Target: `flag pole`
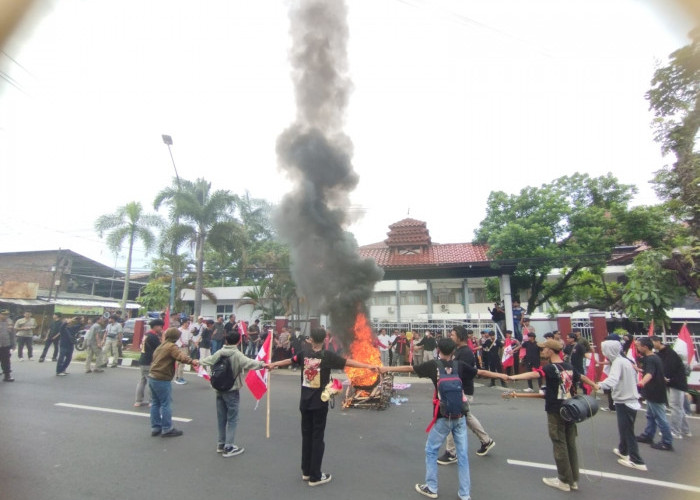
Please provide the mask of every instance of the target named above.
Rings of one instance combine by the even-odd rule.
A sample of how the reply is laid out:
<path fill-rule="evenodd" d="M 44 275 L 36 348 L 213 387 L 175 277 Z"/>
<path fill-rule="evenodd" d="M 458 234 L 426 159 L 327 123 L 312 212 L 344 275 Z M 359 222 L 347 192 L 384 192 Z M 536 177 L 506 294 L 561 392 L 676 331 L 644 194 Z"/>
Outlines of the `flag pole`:
<path fill-rule="evenodd" d="M 266 438 L 270 439 L 270 403 L 271 381 L 272 370 L 268 370 L 267 385 L 267 389 L 266 393 L 267 397 L 266 420 Z M 270 338 L 269 348 L 268 349 L 266 362 L 269 364 L 271 361 L 271 356 L 273 345 L 273 338 Z M 268 335 L 273 336 L 273 332 L 269 330 Z"/>

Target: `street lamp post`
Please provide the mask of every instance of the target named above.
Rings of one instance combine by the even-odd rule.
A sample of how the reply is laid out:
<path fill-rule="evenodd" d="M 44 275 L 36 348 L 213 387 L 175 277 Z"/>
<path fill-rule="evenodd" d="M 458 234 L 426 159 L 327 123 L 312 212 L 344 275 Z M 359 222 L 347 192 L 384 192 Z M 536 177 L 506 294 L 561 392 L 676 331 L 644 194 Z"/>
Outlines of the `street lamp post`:
<path fill-rule="evenodd" d="M 176 274 L 176 268 L 177 248 L 174 242 L 173 243 L 172 252 L 172 273 L 170 295 L 170 301 L 169 306 L 171 315 L 174 311 L 175 305 Z M 181 187 L 180 180 L 174 160 L 171 148 L 173 142 L 171 136 L 163 134 L 162 137 L 163 142 L 167 145 L 177 180 L 178 190 Z"/>

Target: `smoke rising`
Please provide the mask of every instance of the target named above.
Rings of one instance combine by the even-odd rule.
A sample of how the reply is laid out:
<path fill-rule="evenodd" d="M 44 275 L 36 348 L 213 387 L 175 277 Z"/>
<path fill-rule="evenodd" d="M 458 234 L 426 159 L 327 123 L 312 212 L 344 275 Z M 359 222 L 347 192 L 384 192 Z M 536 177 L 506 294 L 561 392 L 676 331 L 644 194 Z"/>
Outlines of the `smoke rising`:
<path fill-rule="evenodd" d="M 348 76 L 347 51 L 348 30 L 346 5 L 342 0 L 302 0 L 294 3 L 290 13 L 290 30 L 292 41 L 290 59 L 297 106 L 296 121 L 278 137 L 277 150 L 280 168 L 287 173 L 294 183 L 294 189 L 284 197 L 275 217 L 280 236 L 290 245 L 293 277 L 300 295 L 306 297 L 312 307 L 321 313 L 329 314 L 332 328 L 347 346 L 352 339 L 352 327 L 359 307 L 364 311 L 365 301 L 371 296 L 374 284 L 382 278 L 383 272 L 371 259 L 361 259 L 357 252 L 357 244 L 353 235 L 345 230 L 349 223 L 349 193 L 357 186 L 359 179 L 352 166 L 353 144 L 342 128 L 352 84 Z"/>

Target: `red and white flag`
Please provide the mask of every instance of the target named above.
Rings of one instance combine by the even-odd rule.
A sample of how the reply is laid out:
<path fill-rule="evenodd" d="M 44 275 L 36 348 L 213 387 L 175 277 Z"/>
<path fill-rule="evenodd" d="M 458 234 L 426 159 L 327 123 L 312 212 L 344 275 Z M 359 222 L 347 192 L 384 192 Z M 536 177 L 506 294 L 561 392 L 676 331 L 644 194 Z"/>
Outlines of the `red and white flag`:
<path fill-rule="evenodd" d="M 241 320 L 238 324 L 241 337 L 243 340 L 246 336 L 247 338 L 248 331 L 248 327 L 247 322 Z"/>
<path fill-rule="evenodd" d="M 637 363 L 638 357 L 636 348 L 635 341 L 633 340 L 627 353 L 626 357 L 634 362 L 634 363 L 636 367 Z M 638 381 L 641 381 L 642 377 L 642 375 L 639 371 L 637 374 Z"/>
<path fill-rule="evenodd" d="M 649 327 L 648 334 L 649 337 L 654 336 L 654 320 L 652 319 Z"/>
<path fill-rule="evenodd" d="M 203 378 L 209 382 L 211 378 L 209 374 L 204 367 L 200 365 L 200 366 L 197 367 L 197 374 L 198 376 Z"/>
<path fill-rule="evenodd" d="M 511 339 L 506 339 L 504 346 L 504 349 L 502 357 L 502 367 L 505 368 L 512 367 L 514 363 L 513 350 L 513 343 Z"/>
<path fill-rule="evenodd" d="M 692 368 L 696 362 L 695 357 L 695 347 L 686 324 L 683 324 L 679 333 L 678 337 L 675 342 L 673 348 L 679 355 L 684 362 Z"/>
<path fill-rule="evenodd" d="M 164 331 L 168 329 L 170 324 L 170 307 L 168 306 L 165 313 L 163 331 Z"/>
<path fill-rule="evenodd" d="M 259 401 L 265 394 L 268 388 L 268 370 L 263 368 L 264 369 L 249 371 L 245 378 L 245 382 L 255 399 Z M 255 360 L 262 361 L 269 363 L 270 357 L 272 333 L 269 332 L 263 344 L 257 354 Z"/>
<path fill-rule="evenodd" d="M 591 381 L 596 382 L 596 369 L 597 353 L 593 352 L 589 361 L 589 364 L 587 368 L 586 377 L 590 379 Z M 593 388 L 584 382 L 584 387 L 586 390 L 586 394 L 589 395 L 593 392 Z"/>

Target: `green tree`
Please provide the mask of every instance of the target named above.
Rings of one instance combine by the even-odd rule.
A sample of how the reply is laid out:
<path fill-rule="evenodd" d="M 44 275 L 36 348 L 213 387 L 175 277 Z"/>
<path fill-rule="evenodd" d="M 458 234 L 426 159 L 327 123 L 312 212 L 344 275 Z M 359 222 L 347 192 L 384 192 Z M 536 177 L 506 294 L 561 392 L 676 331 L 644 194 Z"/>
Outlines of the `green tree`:
<path fill-rule="evenodd" d="M 669 64 L 656 70 L 651 83 L 652 85 L 646 96 L 655 115 L 654 126 L 656 134 L 655 138 L 661 145 L 663 154 L 673 154 L 676 161 L 657 172 L 654 181 L 657 194 L 664 200 L 679 219 L 688 223 L 694 238 L 700 238 L 700 154 L 697 150 L 696 143 L 700 126 L 700 27 L 690 33 L 691 43 L 671 53 Z"/>
<path fill-rule="evenodd" d="M 161 279 L 149 281 L 138 296 L 136 300 L 146 311 L 158 311 L 163 310 L 168 306 L 170 296 L 169 287 L 169 283 L 164 283 Z"/>
<path fill-rule="evenodd" d="M 630 209 L 628 205 L 636 190 L 635 186 L 620 184 L 612 174 L 591 179 L 587 174 L 573 174 L 541 186 L 523 188 L 519 194 L 509 195 L 503 192 L 492 192 L 488 198 L 486 215 L 476 232 L 476 243 L 489 243 L 489 258 L 517 263 L 517 267 L 511 281 L 513 291 L 525 290 L 529 291 L 528 314 L 541 304 L 550 303 L 566 310 L 571 310 L 570 300 L 584 301 L 578 307 L 592 307 L 581 293 L 583 285 L 603 287 L 602 274 L 611 251 L 616 246 L 654 238 L 653 230 L 658 229 L 664 219 L 663 212 L 649 207 Z M 609 309 L 619 298 L 619 293 L 606 295 L 598 292 L 594 305 Z M 551 279 L 551 271 L 556 268 L 561 272 Z"/>
<path fill-rule="evenodd" d="M 211 191 L 211 183 L 201 178 L 193 182 L 182 180 L 158 193 L 153 205 L 157 210 L 164 204 L 168 204 L 171 224 L 164 233 L 164 241 L 178 247 L 187 242 L 194 251 L 195 259 L 195 290 L 194 315 L 200 315 L 204 282 L 205 249 L 207 245 L 218 247 L 229 243 L 238 229 L 239 225 L 233 216 L 237 197 L 228 190 Z"/>
<path fill-rule="evenodd" d="M 126 239 L 128 243 L 128 252 L 123 294 L 120 304 L 123 314 L 126 314 L 125 307 L 128 296 L 133 250 L 136 240 L 141 240 L 147 252 L 153 248 L 155 241 L 155 236 L 151 229 L 162 227 L 162 220 L 158 215 L 144 213 L 140 202 L 131 202 L 122 207 L 119 207 L 115 213 L 100 216 L 95 223 L 95 228 L 101 238 L 107 233 L 106 243 L 113 252 L 118 253 Z"/>

